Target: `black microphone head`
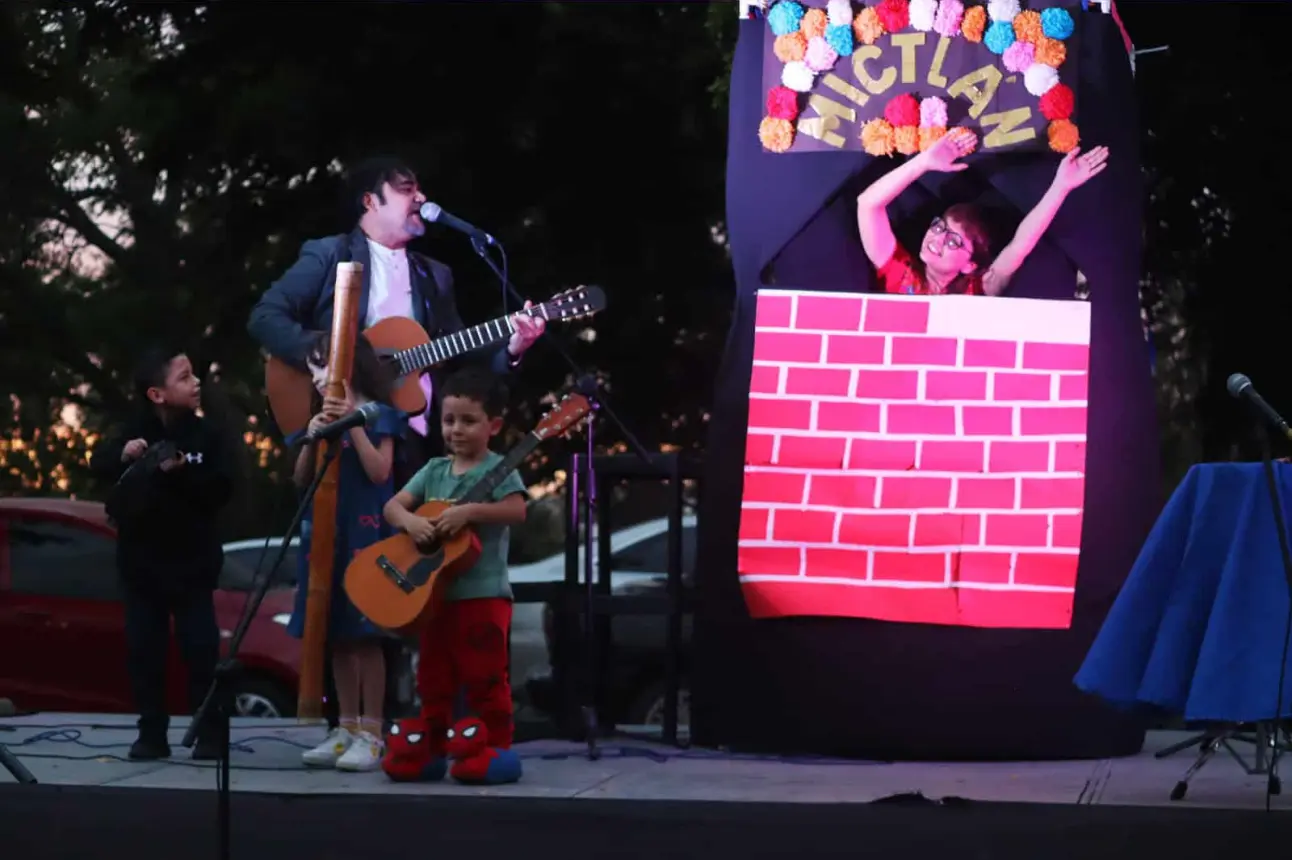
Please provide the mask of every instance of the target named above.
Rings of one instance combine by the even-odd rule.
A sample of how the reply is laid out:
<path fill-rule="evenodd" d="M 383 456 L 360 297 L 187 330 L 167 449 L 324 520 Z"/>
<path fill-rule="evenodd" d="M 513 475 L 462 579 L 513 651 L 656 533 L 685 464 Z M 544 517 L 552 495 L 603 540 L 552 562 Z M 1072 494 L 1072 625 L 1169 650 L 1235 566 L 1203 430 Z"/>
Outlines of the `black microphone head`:
<path fill-rule="evenodd" d="M 1227 385 L 1228 392 L 1234 397 L 1240 397 L 1244 390 L 1252 386 L 1251 380 L 1246 375 L 1239 373 L 1235 373 L 1228 378 Z"/>
<path fill-rule="evenodd" d="M 367 402 L 358 407 L 358 411 L 363 417 L 365 424 L 370 424 L 378 416 L 380 409 L 380 404 L 373 402 Z"/>
<path fill-rule="evenodd" d="M 427 222 L 435 222 L 439 220 L 443 210 L 439 205 L 428 201 L 420 206 L 419 213 L 423 220 Z"/>

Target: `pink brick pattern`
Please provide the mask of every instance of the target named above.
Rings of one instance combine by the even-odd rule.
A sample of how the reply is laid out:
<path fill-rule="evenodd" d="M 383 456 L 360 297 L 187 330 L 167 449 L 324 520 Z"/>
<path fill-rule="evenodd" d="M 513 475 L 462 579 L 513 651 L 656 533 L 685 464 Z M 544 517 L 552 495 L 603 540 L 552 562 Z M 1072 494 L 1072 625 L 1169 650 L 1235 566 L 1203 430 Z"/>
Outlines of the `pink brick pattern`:
<path fill-rule="evenodd" d="M 976 627 L 1067 628 L 1071 621 L 1083 515 L 1089 348 L 1089 305 L 1085 302 L 951 296 L 923 297 L 763 290 L 759 291 L 740 532 L 739 573 L 747 602 L 754 617 L 837 616 Z"/>

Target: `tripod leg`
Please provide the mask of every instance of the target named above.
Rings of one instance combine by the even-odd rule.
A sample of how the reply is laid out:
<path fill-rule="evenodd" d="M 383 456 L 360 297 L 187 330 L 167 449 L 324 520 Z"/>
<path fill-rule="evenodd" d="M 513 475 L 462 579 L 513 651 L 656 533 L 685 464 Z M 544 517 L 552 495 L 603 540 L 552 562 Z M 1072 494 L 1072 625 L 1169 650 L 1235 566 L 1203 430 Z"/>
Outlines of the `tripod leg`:
<path fill-rule="evenodd" d="M 4 745 L 0 743 L 0 766 L 9 772 L 19 784 L 37 784 L 37 780 L 20 760 Z"/>
<path fill-rule="evenodd" d="M 1183 799 L 1187 793 L 1189 781 L 1205 766 L 1225 742 L 1234 732 L 1226 731 L 1217 735 L 1206 744 L 1195 761 L 1186 772 L 1180 781 L 1174 787 L 1169 798 L 1174 801 Z"/>
<path fill-rule="evenodd" d="M 1187 748 L 1201 744 L 1205 745 L 1208 740 L 1213 736 L 1213 733 L 1204 733 L 1193 736 L 1159 751 L 1154 754 L 1155 759 L 1160 759 L 1168 757 Z"/>

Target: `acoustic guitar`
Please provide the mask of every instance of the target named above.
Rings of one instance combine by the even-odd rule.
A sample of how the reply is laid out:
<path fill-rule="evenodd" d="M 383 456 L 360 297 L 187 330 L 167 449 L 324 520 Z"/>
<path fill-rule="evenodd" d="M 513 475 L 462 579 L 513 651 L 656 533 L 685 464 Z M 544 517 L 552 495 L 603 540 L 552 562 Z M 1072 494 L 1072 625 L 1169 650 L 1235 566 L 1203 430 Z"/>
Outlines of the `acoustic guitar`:
<path fill-rule="evenodd" d="M 379 627 L 402 636 L 414 635 L 431 619 L 437 597 L 446 583 L 476 563 L 482 546 L 476 532 L 468 527 L 447 538 L 420 546 L 406 533 L 398 534 L 370 546 L 356 554 L 344 573 L 344 587 L 349 598 L 362 614 Z M 591 405 L 584 395 L 567 394 L 517 446 L 455 501 L 431 500 L 414 511 L 418 517 L 434 518 L 452 506 L 486 501 L 500 482 L 546 439 L 564 434 L 591 412 Z"/>
<path fill-rule="evenodd" d="M 409 415 L 424 413 L 428 401 L 417 381 L 421 374 L 439 364 L 462 355 L 486 349 L 509 340 L 514 331 L 510 314 L 432 340 L 422 326 L 410 318 L 398 317 L 386 318 L 360 333 L 373 347 L 391 378 L 395 380 L 390 401 L 395 408 Z M 289 436 L 305 428 L 313 416 L 314 385 L 309 374 L 271 355 L 266 362 L 266 390 L 274 420 L 283 436 Z M 598 286 L 581 286 L 557 294 L 548 301 L 516 312 L 545 320 L 548 324 L 588 317 L 606 308 L 606 295 Z"/>

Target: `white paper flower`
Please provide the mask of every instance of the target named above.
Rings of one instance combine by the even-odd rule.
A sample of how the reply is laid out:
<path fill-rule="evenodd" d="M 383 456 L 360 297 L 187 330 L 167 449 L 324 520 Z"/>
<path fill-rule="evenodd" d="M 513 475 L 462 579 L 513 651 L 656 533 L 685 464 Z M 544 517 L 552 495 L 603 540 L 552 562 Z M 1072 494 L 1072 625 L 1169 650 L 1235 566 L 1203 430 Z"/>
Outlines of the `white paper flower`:
<path fill-rule="evenodd" d="M 1012 22 L 1021 10 L 1018 0 L 990 0 L 987 7 L 988 15 L 992 21 Z"/>
<path fill-rule="evenodd" d="M 1024 81 L 1025 87 L 1030 94 L 1039 98 L 1060 82 L 1058 71 L 1052 67 L 1037 63 L 1033 63 L 1024 74 Z"/>
<path fill-rule="evenodd" d="M 851 26 L 854 17 L 850 0 L 828 0 L 827 7 L 827 14 L 830 26 Z"/>
<path fill-rule="evenodd" d="M 916 30 L 926 32 L 932 31 L 938 4 L 937 0 L 910 0 L 909 7 L 909 16 L 910 26 Z"/>
<path fill-rule="evenodd" d="M 793 91 L 804 93 L 810 91 L 815 79 L 815 73 L 802 61 L 793 61 L 785 65 L 782 74 L 782 84 Z"/>

